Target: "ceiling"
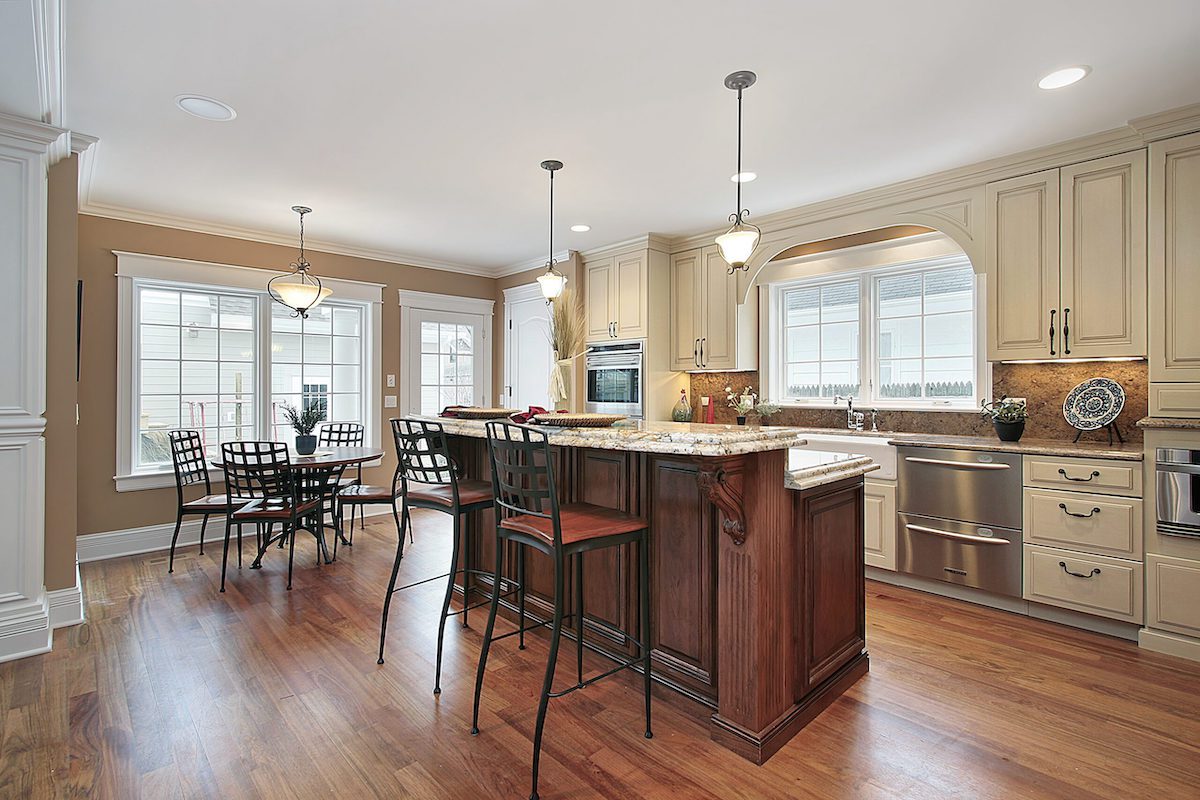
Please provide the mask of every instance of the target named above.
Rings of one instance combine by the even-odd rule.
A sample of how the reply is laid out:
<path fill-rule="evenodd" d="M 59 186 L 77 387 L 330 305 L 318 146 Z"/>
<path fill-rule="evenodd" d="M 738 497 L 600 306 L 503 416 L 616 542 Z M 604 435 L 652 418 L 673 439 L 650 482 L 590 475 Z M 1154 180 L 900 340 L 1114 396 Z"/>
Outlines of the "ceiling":
<path fill-rule="evenodd" d="M 1192 0 L 1010 0 L 1005 3 L 873 0 L 845 3 L 692 0 L 682 3 L 460 0 L 454 3 L 202 0 L 65 0 L 65 126 L 99 137 L 86 210 L 147 212 L 186 226 L 243 229 L 284 237 L 295 231 L 294 203 L 312 205 L 306 231 L 316 241 L 390 254 L 397 260 L 455 264 L 487 273 L 546 252 L 546 157 L 566 162 L 556 179 L 555 248 L 587 249 L 650 232 L 674 236 L 721 226 L 734 206 L 735 100 L 721 79 L 734 69 L 753 69 L 760 81 L 745 93 L 745 167 L 760 177 L 744 187 L 743 203 L 755 216 L 1116 127 L 1132 118 L 1200 101 L 1200 4 Z M 214 96 L 237 109 L 236 121 L 215 124 L 183 114 L 172 102 L 181 92 Z M 1092 65 L 1092 75 L 1075 86 L 1052 92 L 1036 89 L 1036 80 L 1051 69 L 1077 63 Z M 587 234 L 568 231 L 575 222 L 593 226 Z"/>

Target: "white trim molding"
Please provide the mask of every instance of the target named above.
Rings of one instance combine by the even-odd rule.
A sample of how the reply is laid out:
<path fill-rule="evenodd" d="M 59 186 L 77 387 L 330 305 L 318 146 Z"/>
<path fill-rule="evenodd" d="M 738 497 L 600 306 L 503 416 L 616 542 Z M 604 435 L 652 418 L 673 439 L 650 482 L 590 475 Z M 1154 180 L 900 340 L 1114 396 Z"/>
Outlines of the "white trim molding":
<path fill-rule="evenodd" d="M 46 591 L 47 601 L 50 625 L 53 629 L 79 624 L 85 621 L 85 606 L 78 563 L 78 558 L 75 567 L 75 580 L 74 585 L 62 589 Z"/>
<path fill-rule="evenodd" d="M 544 299 L 541 290 L 540 284 L 535 281 L 529 283 L 503 289 L 504 301 L 506 305 L 512 303 L 525 302 L 533 300 Z"/>
<path fill-rule="evenodd" d="M 427 312 L 480 316 L 480 343 L 477 354 L 482 370 L 479 404 L 489 405 L 492 392 L 492 336 L 494 321 L 495 299 L 456 296 L 400 289 L 397 294 L 401 312 L 400 389 L 399 414 L 407 414 L 419 406 L 413 393 L 419 391 L 419 380 L 408 379 L 414 374 L 414 366 L 419 360 L 419 337 L 414 343 L 405 341 L 412 329 L 415 317 Z"/>
<path fill-rule="evenodd" d="M 459 296 L 400 289 L 397 294 L 400 307 L 454 313 L 463 313 L 489 316 L 493 314 L 495 299 Z"/>

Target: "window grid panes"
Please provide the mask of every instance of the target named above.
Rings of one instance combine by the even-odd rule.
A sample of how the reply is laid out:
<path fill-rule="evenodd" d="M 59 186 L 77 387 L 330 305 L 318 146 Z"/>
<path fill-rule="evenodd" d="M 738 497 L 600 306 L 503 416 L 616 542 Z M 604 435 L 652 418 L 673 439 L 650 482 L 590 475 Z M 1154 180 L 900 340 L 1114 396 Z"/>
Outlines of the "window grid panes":
<path fill-rule="evenodd" d="M 422 414 L 435 415 L 448 405 L 471 405 L 475 403 L 474 391 L 476 362 L 473 350 L 475 332 L 473 326 L 437 321 L 421 321 L 421 355 L 420 406 Z"/>
<path fill-rule="evenodd" d="M 785 396 L 789 398 L 832 398 L 838 395 L 858 395 L 860 387 L 860 283 L 855 280 L 791 289 L 783 292 Z"/>
<path fill-rule="evenodd" d="M 292 432 L 282 414 L 285 404 L 301 409 L 320 408 L 331 422 L 364 422 L 363 393 L 364 312 L 361 307 L 327 303 L 309 311 L 308 319 L 293 316 L 290 310 L 276 303 L 271 307 L 271 386 L 272 400 L 270 417 L 275 439 L 285 440 Z"/>

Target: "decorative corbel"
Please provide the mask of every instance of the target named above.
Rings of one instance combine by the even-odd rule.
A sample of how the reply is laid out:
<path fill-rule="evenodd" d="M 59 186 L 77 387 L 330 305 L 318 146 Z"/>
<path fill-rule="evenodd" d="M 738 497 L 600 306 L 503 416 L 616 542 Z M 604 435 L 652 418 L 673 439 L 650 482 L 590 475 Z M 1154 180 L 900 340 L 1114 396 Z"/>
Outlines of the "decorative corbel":
<path fill-rule="evenodd" d="M 722 529 L 730 538 L 734 545 L 740 546 L 744 543 L 746 534 L 743 501 L 742 464 L 739 460 L 734 462 L 703 462 L 697 476 L 698 485 L 710 502 L 717 506 L 723 514 Z"/>

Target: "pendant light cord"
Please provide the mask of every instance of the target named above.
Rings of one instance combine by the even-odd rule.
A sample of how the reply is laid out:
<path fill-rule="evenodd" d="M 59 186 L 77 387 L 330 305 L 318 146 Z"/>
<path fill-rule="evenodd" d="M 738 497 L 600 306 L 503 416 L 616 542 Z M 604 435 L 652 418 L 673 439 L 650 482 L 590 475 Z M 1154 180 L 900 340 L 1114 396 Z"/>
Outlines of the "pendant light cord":
<path fill-rule="evenodd" d="M 549 247 L 548 266 L 553 269 L 554 261 L 553 234 L 554 187 L 554 170 L 549 170 L 550 179 L 549 206 Z"/>
<path fill-rule="evenodd" d="M 742 181 L 742 100 L 743 90 L 739 88 L 737 91 L 737 146 L 736 195 L 737 199 L 736 206 L 736 218 L 737 222 L 741 222 L 742 216 L 742 209 L 740 196 Z"/>

